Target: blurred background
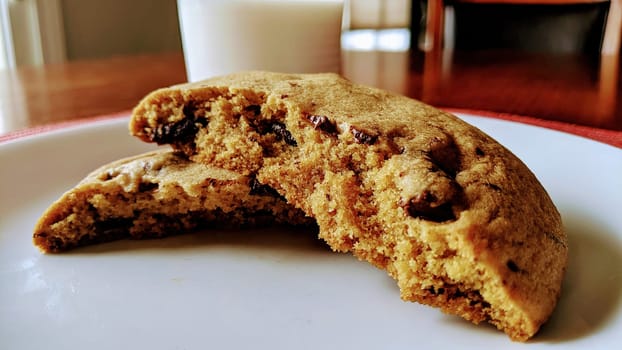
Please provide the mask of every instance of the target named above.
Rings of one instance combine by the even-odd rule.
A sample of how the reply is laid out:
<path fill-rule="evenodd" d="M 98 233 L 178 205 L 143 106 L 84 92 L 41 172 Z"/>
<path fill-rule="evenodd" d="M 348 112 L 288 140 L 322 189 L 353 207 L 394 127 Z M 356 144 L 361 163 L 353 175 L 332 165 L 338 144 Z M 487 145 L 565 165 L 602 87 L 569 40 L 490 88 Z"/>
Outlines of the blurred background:
<path fill-rule="evenodd" d="M 2 27 L 4 32 L 5 64 L 26 65 L 108 57 L 108 56 L 173 51 L 181 51 L 177 13 L 175 0 L 2 0 Z"/>
<path fill-rule="evenodd" d="M 175 0 L 0 0 L 2 7 L 2 66 L 38 64 L 122 55 L 174 51 L 181 51 L 180 33 Z M 608 0 L 542 0 L 543 5 L 527 6 L 519 3 L 526 0 L 481 0 L 451 1 L 444 1 L 444 47 L 462 50 L 472 50 L 492 48 L 520 48 L 525 51 L 566 53 L 579 52 L 599 54 L 610 6 Z M 344 19 L 344 30 L 367 30 L 348 37 L 344 44 L 347 48 L 357 50 L 373 49 L 402 50 L 410 48 L 427 49 L 425 40 L 427 0 L 346 0 Z M 394 29 L 411 29 L 401 32 Z M 373 32 L 385 29 L 384 33 Z M 558 5 L 568 3 L 567 7 Z"/>
<path fill-rule="evenodd" d="M 440 107 L 511 113 L 622 131 L 622 94 L 619 57 L 622 32 L 622 0 L 345 0 L 342 39 L 342 74 L 351 80 L 404 94 Z M 82 62 L 97 62 L 118 68 L 119 80 L 133 70 L 140 71 L 135 81 L 123 83 L 129 91 L 126 98 L 110 96 L 119 100 L 118 108 L 128 108 L 148 89 L 182 80 L 183 63 L 178 59 L 182 52 L 176 0 L 0 0 L 0 69 L 18 69 L 4 76 L 8 94 L 14 100 L 16 80 L 28 97 L 42 94 L 40 86 L 53 73 L 70 88 L 79 86 L 82 93 L 87 86 L 85 79 L 60 73 L 69 66 L 52 67 L 56 64 L 68 64 L 77 69 Z M 102 107 L 95 109 L 86 100 L 82 105 L 64 111 L 66 118 L 106 112 Z M 110 77 L 90 80 L 95 95 L 95 84 L 104 88 L 120 82 Z M 23 108 L 30 117 L 50 112 L 42 107 L 37 111 L 31 102 Z M 131 61 L 114 59 L 131 56 L 145 57 Z M 146 71 L 154 64 L 160 77 Z M 46 106 L 56 106 L 57 102 L 47 102 Z M 44 66 L 45 70 L 26 68 Z"/>

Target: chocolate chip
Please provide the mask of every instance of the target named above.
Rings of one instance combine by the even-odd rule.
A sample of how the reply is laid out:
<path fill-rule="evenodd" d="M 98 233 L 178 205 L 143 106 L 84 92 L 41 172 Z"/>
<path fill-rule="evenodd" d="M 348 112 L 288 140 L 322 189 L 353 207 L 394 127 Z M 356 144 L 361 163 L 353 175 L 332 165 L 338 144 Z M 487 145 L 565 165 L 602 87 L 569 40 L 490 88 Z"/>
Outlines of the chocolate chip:
<path fill-rule="evenodd" d="M 188 118 L 186 118 L 177 122 L 158 126 L 155 131 L 151 136 L 151 140 L 159 144 L 166 144 L 178 142 L 188 142 L 193 140 L 198 128 L 194 121 Z"/>
<path fill-rule="evenodd" d="M 252 126 L 259 134 L 264 135 L 270 133 L 275 135 L 277 140 L 282 141 L 289 145 L 293 146 L 297 146 L 297 142 L 290 132 L 283 123 L 275 120 L 250 120 Z"/>
<path fill-rule="evenodd" d="M 109 171 L 105 173 L 100 175 L 98 178 L 99 180 L 104 181 L 109 181 L 119 176 L 119 172 L 115 171 Z"/>
<path fill-rule="evenodd" d="M 377 135 L 372 135 L 368 133 L 362 131 L 355 128 L 351 128 L 351 131 L 357 143 L 371 145 L 375 143 L 378 137 Z"/>
<path fill-rule="evenodd" d="M 484 156 L 485 154 L 485 153 L 481 148 L 477 147 L 475 150 L 476 155 L 479 156 Z"/>
<path fill-rule="evenodd" d="M 392 131 L 386 134 L 387 143 L 393 155 L 394 154 L 402 154 L 406 151 L 404 146 L 400 144 L 400 140 L 404 137 L 402 133 L 399 131 Z"/>
<path fill-rule="evenodd" d="M 509 259 L 506 263 L 506 266 L 513 272 L 517 272 L 521 271 L 519 267 L 517 265 L 513 260 Z"/>
<path fill-rule="evenodd" d="M 452 137 L 447 134 L 445 138 L 437 137 L 432 138 L 429 144 L 430 150 L 428 151 L 428 155 L 431 159 L 432 162 L 444 172 L 454 178 L 460 168 L 460 157 L 459 152 Z"/>
<path fill-rule="evenodd" d="M 403 206 L 409 215 L 413 217 L 436 222 L 444 222 L 457 219 L 456 218 L 453 212 L 451 202 L 439 203 L 438 198 L 432 193 L 428 191 L 424 191 L 423 193 L 414 197 Z"/>
<path fill-rule="evenodd" d="M 468 293 L 461 290 L 462 289 L 456 288 L 452 295 L 449 298 L 453 299 L 458 298 L 463 298 L 468 296 Z M 479 294 L 479 292 L 475 292 L 478 294 Z"/>
<path fill-rule="evenodd" d="M 206 108 L 199 108 L 197 102 L 189 102 L 183 106 L 182 111 L 185 118 L 173 123 L 163 125 L 159 125 L 151 135 L 151 141 L 161 144 L 178 143 L 185 143 L 193 141 L 195 135 L 200 127 L 206 127 L 209 121 L 205 116 Z"/>
<path fill-rule="evenodd" d="M 199 123 L 204 126 L 207 124 L 202 124 L 207 121 L 206 117 L 206 113 L 212 109 L 209 105 L 201 105 L 201 102 L 195 101 L 189 101 L 182 107 L 182 112 L 185 117 Z"/>
<path fill-rule="evenodd" d="M 314 129 L 318 129 L 327 133 L 332 134 L 337 134 L 337 129 L 335 125 L 327 116 L 319 115 L 307 115 L 306 118 L 313 125 Z"/>
<path fill-rule="evenodd" d="M 52 237 L 47 241 L 49 249 L 49 250 L 53 252 L 58 252 L 66 249 L 67 248 L 63 241 L 59 238 L 57 237 Z"/>
<path fill-rule="evenodd" d="M 244 108 L 244 110 L 248 112 L 251 112 L 255 115 L 253 116 L 257 116 L 261 114 L 261 106 L 259 105 L 249 105 Z"/>
<path fill-rule="evenodd" d="M 276 198 L 284 199 L 284 197 L 279 194 L 275 189 L 267 185 L 261 183 L 254 177 L 252 177 L 249 182 L 250 191 L 249 192 L 250 195 L 269 196 Z"/>
<path fill-rule="evenodd" d="M 270 132 L 275 134 L 276 135 L 278 140 L 284 140 L 286 144 L 293 146 L 297 146 L 297 142 L 296 141 L 291 134 L 284 124 L 277 122 L 271 122 L 268 127 Z"/>
<path fill-rule="evenodd" d="M 207 118 L 203 118 L 199 117 L 194 120 L 196 126 L 196 124 L 197 124 L 202 127 L 206 127 L 208 124 L 208 120 Z"/>
<path fill-rule="evenodd" d="M 428 191 L 426 191 L 422 194 L 417 196 L 418 201 L 420 201 L 430 204 L 434 203 L 438 201 L 438 198 L 432 193 Z"/>
<path fill-rule="evenodd" d="M 196 105 L 194 104 L 185 104 L 182 110 L 183 115 L 187 118 L 190 119 L 195 119 L 195 113 L 197 110 L 198 109 Z"/>
<path fill-rule="evenodd" d="M 149 192 L 155 190 L 159 188 L 159 184 L 158 183 L 146 182 L 141 182 L 138 188 L 139 192 Z"/>
<path fill-rule="evenodd" d="M 482 299 L 475 299 L 469 301 L 469 306 L 474 307 L 478 305 L 481 305 L 482 308 L 488 308 L 491 306 L 490 303 L 487 302 Z M 478 293 L 479 295 L 479 292 Z"/>
<path fill-rule="evenodd" d="M 431 293 L 433 295 L 441 295 L 445 293 L 445 289 L 443 287 L 439 287 L 437 290 L 434 286 L 430 286 L 432 287 L 427 288 L 427 291 Z"/>

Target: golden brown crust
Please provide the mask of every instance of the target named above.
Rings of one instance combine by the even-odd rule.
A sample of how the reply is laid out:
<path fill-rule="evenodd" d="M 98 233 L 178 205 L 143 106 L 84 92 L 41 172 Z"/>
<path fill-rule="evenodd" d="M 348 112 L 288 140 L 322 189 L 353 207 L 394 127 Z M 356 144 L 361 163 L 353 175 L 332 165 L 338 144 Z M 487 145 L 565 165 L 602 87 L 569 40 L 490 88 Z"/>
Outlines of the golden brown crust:
<path fill-rule="evenodd" d="M 252 225 L 273 223 L 310 224 L 311 220 L 300 211 L 291 207 L 280 197 L 262 191 L 258 184 L 254 186 L 253 179 L 230 171 L 191 162 L 181 154 L 170 151 L 155 151 L 109 163 L 94 171 L 47 209 L 35 227 L 33 238 L 35 245 L 45 252 L 60 252 L 74 247 L 123 238 L 155 238 L 213 226 L 229 226 Z"/>
<path fill-rule="evenodd" d="M 130 126 L 131 133 L 146 141 L 171 144 L 197 162 L 213 165 L 256 177 L 262 183 L 275 189 L 291 203 L 318 221 L 321 236 L 337 251 L 351 251 L 358 257 L 384 269 L 397 280 L 403 298 L 436 306 L 475 322 L 490 321 L 515 340 L 525 340 L 534 335 L 551 314 L 558 299 L 567 259 L 567 245 L 559 213 L 538 180 L 518 158 L 484 133 L 453 116 L 411 99 L 352 83 L 333 74 L 291 75 L 263 72 L 246 72 L 195 83 L 175 86 L 150 93 L 135 109 Z"/>

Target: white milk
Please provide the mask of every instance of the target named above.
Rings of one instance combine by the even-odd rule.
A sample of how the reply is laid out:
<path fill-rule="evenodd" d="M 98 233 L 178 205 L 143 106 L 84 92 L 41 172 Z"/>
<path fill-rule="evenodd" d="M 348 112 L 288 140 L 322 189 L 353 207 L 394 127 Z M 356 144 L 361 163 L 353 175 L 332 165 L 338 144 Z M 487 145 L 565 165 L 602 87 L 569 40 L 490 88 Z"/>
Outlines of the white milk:
<path fill-rule="evenodd" d="M 339 72 L 340 64 L 340 40 L 343 6 L 343 0 L 178 0 L 178 8 L 188 80 L 195 81 L 218 75 L 244 70 L 254 69 L 293 73 Z"/>

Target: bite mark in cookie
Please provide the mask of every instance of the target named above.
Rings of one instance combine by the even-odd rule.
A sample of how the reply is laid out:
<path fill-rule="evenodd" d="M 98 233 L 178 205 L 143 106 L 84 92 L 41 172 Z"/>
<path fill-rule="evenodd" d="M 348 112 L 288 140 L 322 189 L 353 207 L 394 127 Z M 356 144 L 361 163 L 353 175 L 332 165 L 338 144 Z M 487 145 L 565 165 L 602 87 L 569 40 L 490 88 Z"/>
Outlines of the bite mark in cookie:
<path fill-rule="evenodd" d="M 130 128 L 133 134 L 146 141 L 153 141 L 152 133 L 161 125 L 179 123 L 188 118 L 183 111 L 187 103 L 204 105 L 209 126 L 193 123 L 198 129 L 192 141 L 181 137 L 169 142 L 196 162 L 214 165 L 255 177 L 258 182 L 274 190 L 318 222 L 321 237 L 335 250 L 350 251 L 359 258 L 387 271 L 398 282 L 402 298 L 435 306 L 475 322 L 488 321 L 505 331 L 513 340 L 525 340 L 534 335 L 552 312 L 559 295 L 567 258 L 566 239 L 557 210 L 537 179 L 517 157 L 482 132 L 453 116 L 411 99 L 352 83 L 333 74 L 293 75 L 263 72 L 247 72 L 159 90 L 146 97 L 134 110 Z"/>

